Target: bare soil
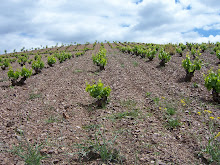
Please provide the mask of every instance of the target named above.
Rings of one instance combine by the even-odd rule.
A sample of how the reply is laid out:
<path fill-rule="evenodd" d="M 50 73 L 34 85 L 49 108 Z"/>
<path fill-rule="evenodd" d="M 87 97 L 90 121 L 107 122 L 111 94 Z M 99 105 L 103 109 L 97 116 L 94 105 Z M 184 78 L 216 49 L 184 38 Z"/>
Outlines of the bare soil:
<path fill-rule="evenodd" d="M 181 57 L 177 54 L 173 55 L 171 61 L 167 63 L 165 67 L 159 67 L 159 61 L 157 57 L 151 62 L 129 54 L 124 54 L 106 44 L 108 64 L 102 72 L 92 61 L 92 54 L 97 53 L 100 48 L 100 44 L 97 44 L 94 50 L 87 51 L 85 55 L 79 57 L 75 57 L 62 63 L 57 62 L 54 67 L 46 66 L 40 74 L 34 75 L 27 79 L 25 85 L 12 87 L 7 77 L 7 71 L 0 70 L 0 150 L 0 164 L 24 164 L 23 160 L 19 157 L 11 152 L 13 146 L 18 146 L 19 142 L 24 138 L 32 145 L 37 142 L 45 145 L 40 149 L 42 154 L 48 155 L 48 158 L 42 160 L 42 164 L 104 164 L 98 156 L 93 160 L 88 160 L 81 158 L 85 162 L 80 162 L 78 152 L 83 152 L 76 147 L 80 144 L 86 146 L 86 142 L 91 142 L 95 143 L 95 136 L 99 137 L 100 143 L 104 143 L 104 139 L 109 140 L 116 139 L 110 146 L 118 151 L 120 156 L 120 162 L 106 162 L 109 164 L 181 164 L 207 164 L 206 160 L 210 156 L 199 157 L 198 154 L 207 143 L 210 136 L 209 128 L 210 116 L 216 117 L 213 121 L 217 126 L 215 133 L 220 131 L 218 117 L 220 117 L 220 106 L 212 100 L 211 94 L 204 86 L 204 81 L 203 74 L 206 74 L 211 67 L 215 70 L 218 68 L 218 61 L 215 54 L 210 54 L 210 50 L 205 51 L 201 56 L 205 64 L 200 71 L 196 71 L 194 76 L 191 82 L 184 82 L 185 72 L 181 64 L 186 54 Z M 100 78 L 105 86 L 109 85 L 112 90 L 110 95 L 109 102 L 104 108 L 97 108 L 94 103 L 95 101 L 85 90 L 86 82 L 90 83 L 97 82 Z M 172 117 L 178 119 L 181 124 L 178 128 L 168 128 L 165 108 L 174 107 L 177 113 Z M 17 63 L 13 63 L 13 68 L 17 68 L 21 67 Z M 205 114 L 204 110 L 210 110 L 213 114 Z M 82 50 L 85 45 L 80 45 L 77 49 Z M 77 46 L 68 47 L 70 51 Z M 46 62 L 46 53 L 42 59 Z M 22 131 L 25 137 L 18 133 Z M 199 111 L 204 115 L 197 115 Z M 61 52 L 65 48 L 59 48 Z M 180 101 L 184 99 L 185 104 Z M 25 65 L 30 68 L 32 65 Z M 87 47 L 92 48 L 92 44 Z"/>

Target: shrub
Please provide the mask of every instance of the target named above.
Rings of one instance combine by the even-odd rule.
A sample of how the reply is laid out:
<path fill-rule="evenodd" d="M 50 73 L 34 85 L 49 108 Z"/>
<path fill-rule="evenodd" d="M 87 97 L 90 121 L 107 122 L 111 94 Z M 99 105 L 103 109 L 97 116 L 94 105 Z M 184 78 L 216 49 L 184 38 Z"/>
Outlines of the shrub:
<path fill-rule="evenodd" d="M 64 56 L 61 54 L 57 54 L 56 56 L 58 59 L 60 63 L 61 63 L 66 60 Z"/>
<path fill-rule="evenodd" d="M 61 53 L 60 51 L 60 56 L 62 56 L 64 60 L 65 62 L 68 57 L 67 52 L 66 54 L 63 50 Z"/>
<path fill-rule="evenodd" d="M 145 58 L 147 53 L 146 48 L 140 45 L 135 45 L 132 49 L 129 47 L 125 47 L 127 52 L 130 53 L 131 52 L 137 56 L 142 56 L 140 57 Z"/>
<path fill-rule="evenodd" d="M 205 77 L 205 86 L 209 91 L 212 90 L 212 92 L 213 100 L 219 103 L 220 103 L 220 95 L 219 97 L 220 89 L 220 69 L 218 69 L 217 72 L 218 73 L 216 73 L 211 70 L 210 70 L 208 75 L 206 76 Z"/>
<path fill-rule="evenodd" d="M 9 59 L 10 63 L 12 63 L 16 61 L 18 59 L 14 58 L 10 58 L 12 59 Z"/>
<path fill-rule="evenodd" d="M 135 45 L 132 50 L 133 54 L 138 55 L 138 51 L 139 47 L 136 45 Z"/>
<path fill-rule="evenodd" d="M 38 55 L 35 55 L 34 59 L 37 60 L 41 60 L 42 56 L 37 54 Z"/>
<path fill-rule="evenodd" d="M 82 50 L 85 51 L 85 52 L 89 50 L 91 50 L 87 47 L 86 47 Z"/>
<path fill-rule="evenodd" d="M 193 44 L 191 43 L 187 43 L 187 46 L 190 51 L 191 51 Z"/>
<path fill-rule="evenodd" d="M 30 65 L 32 63 L 33 59 L 30 59 L 27 61 Z"/>
<path fill-rule="evenodd" d="M 104 44 L 105 43 L 101 42 L 101 48 L 104 48 Z"/>
<path fill-rule="evenodd" d="M 113 49 L 113 46 L 112 45 L 109 41 L 107 42 L 109 46 Z"/>
<path fill-rule="evenodd" d="M 8 58 L 5 58 L 2 62 L 1 64 L 0 62 L 0 65 L 3 71 L 4 70 L 8 67 L 9 67 L 10 63 L 10 62 Z"/>
<path fill-rule="evenodd" d="M 146 54 L 146 57 L 150 60 L 148 61 L 152 61 L 155 57 L 156 53 L 156 49 L 154 48 L 153 50 L 149 49 L 148 50 Z"/>
<path fill-rule="evenodd" d="M 191 50 L 191 54 L 193 57 L 194 58 L 195 58 L 196 52 L 196 51 L 193 47 Z"/>
<path fill-rule="evenodd" d="M 30 69 L 31 70 L 27 69 L 24 65 L 21 71 L 21 75 L 22 77 L 20 81 L 23 85 L 24 81 L 32 75 L 32 70 Z"/>
<path fill-rule="evenodd" d="M 67 58 L 70 59 L 71 59 L 72 55 L 71 53 L 65 53 Z"/>
<path fill-rule="evenodd" d="M 44 62 L 40 60 L 36 60 L 38 61 L 34 61 L 32 64 L 32 69 L 34 69 L 36 74 L 40 73 L 41 71 L 44 67 Z"/>
<path fill-rule="evenodd" d="M 93 49 L 94 49 L 97 43 L 96 40 L 93 44 Z"/>
<path fill-rule="evenodd" d="M 161 61 L 160 62 L 160 66 L 165 66 L 165 65 L 169 60 L 170 62 L 171 56 L 169 54 L 162 49 L 159 54 L 159 56 L 158 56 Z"/>
<path fill-rule="evenodd" d="M 181 48 L 176 48 L 176 52 L 180 54 L 180 56 L 182 56 L 182 52 L 183 52 Z"/>
<path fill-rule="evenodd" d="M 53 56 L 48 56 L 47 62 L 49 66 L 54 66 L 52 65 L 56 63 L 56 58 Z"/>
<path fill-rule="evenodd" d="M 123 53 L 127 53 L 127 47 L 119 47 L 119 50 Z"/>
<path fill-rule="evenodd" d="M 21 66 L 25 65 L 26 61 L 27 63 L 28 58 L 25 56 L 21 56 L 18 58 L 18 62 Z"/>
<path fill-rule="evenodd" d="M 194 43 L 194 48 L 197 49 L 199 48 L 199 44 L 197 42 L 195 45 Z"/>
<path fill-rule="evenodd" d="M 220 46 L 215 46 L 213 50 L 215 51 L 213 52 L 217 52 L 217 50 L 220 50 Z"/>
<path fill-rule="evenodd" d="M 24 65 L 21 71 L 20 70 L 14 71 L 11 67 L 10 69 L 7 74 L 8 74 L 8 76 L 12 83 L 12 86 L 19 85 L 19 84 L 23 85 L 26 79 L 32 75 L 32 70 L 27 69 Z M 18 83 L 18 79 L 21 75 L 21 78 L 19 82 Z"/>
<path fill-rule="evenodd" d="M 123 52 L 124 53 L 128 53 L 129 54 L 133 52 L 131 47 L 129 46 L 125 46 L 123 47 L 119 47 L 119 50 Z"/>
<path fill-rule="evenodd" d="M 186 45 L 185 45 L 181 43 L 180 46 L 183 52 L 186 48 Z"/>
<path fill-rule="evenodd" d="M 137 51 L 137 55 L 141 57 L 141 58 L 145 58 L 147 53 L 147 52 L 144 48 L 140 46 L 138 50 Z"/>
<path fill-rule="evenodd" d="M 220 60 L 220 50 L 217 50 L 216 53 L 217 58 Z"/>
<path fill-rule="evenodd" d="M 84 52 L 76 52 L 75 55 L 77 57 L 84 55 Z"/>
<path fill-rule="evenodd" d="M 127 46 L 127 53 L 129 54 L 133 53 L 132 50 L 133 49 L 129 46 Z"/>
<path fill-rule="evenodd" d="M 207 48 L 206 44 L 204 42 L 200 47 L 202 52 L 204 52 Z"/>
<path fill-rule="evenodd" d="M 98 66 L 100 66 L 100 70 L 104 70 L 104 66 L 105 67 L 107 63 L 106 54 L 106 49 L 102 48 L 102 50 L 101 48 L 97 54 L 92 56 L 93 63 L 97 65 Z"/>
<path fill-rule="evenodd" d="M 91 84 L 86 83 L 86 92 L 89 92 L 90 96 L 91 96 L 97 99 L 97 102 L 96 102 L 99 108 L 100 107 L 101 107 L 107 103 L 107 99 L 110 94 L 111 88 L 109 86 L 105 87 L 104 86 L 102 82 L 101 81 L 100 79 L 97 84 L 89 85 Z"/>
<path fill-rule="evenodd" d="M 186 72 L 185 82 L 186 81 L 191 81 L 191 80 L 194 75 L 195 70 L 199 70 L 201 69 L 202 61 L 198 59 L 200 58 L 196 57 L 197 58 L 193 61 L 190 60 L 190 56 L 188 55 L 186 55 L 186 60 L 185 58 L 182 62 L 182 65 L 184 68 Z"/>
<path fill-rule="evenodd" d="M 15 86 L 18 82 L 17 81 L 21 74 L 20 70 L 14 71 L 10 66 L 10 68 L 7 74 L 8 74 L 9 79 L 11 80 L 12 86 Z"/>
<path fill-rule="evenodd" d="M 175 46 L 171 44 L 167 44 L 166 46 L 165 44 L 165 51 L 169 53 L 171 55 L 175 55 L 176 51 L 176 50 Z"/>

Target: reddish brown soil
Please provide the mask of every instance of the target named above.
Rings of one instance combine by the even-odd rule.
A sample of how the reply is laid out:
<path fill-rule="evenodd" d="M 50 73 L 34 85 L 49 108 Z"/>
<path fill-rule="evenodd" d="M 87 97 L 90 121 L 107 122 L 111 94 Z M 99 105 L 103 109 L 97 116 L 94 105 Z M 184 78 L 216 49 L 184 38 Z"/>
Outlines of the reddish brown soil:
<path fill-rule="evenodd" d="M 108 140 L 116 139 L 112 147 L 118 150 L 122 158 L 120 163 L 108 163 L 111 164 L 185 164 L 205 164 L 204 159 L 200 158 L 196 156 L 207 143 L 210 135 L 207 124 L 210 116 L 220 117 L 219 105 L 213 102 L 210 92 L 204 86 L 204 82 L 203 73 L 207 74 L 208 70 L 212 67 L 218 69 L 216 55 L 211 55 L 209 50 L 202 54 L 201 58 L 204 60 L 205 64 L 200 71 L 196 71 L 194 76 L 191 82 L 184 82 L 185 71 L 181 65 L 183 58 L 177 54 L 173 56 L 170 62 L 163 68 L 158 67 L 160 61 L 156 58 L 150 62 L 133 55 L 124 54 L 106 44 L 108 62 L 104 71 L 100 72 L 97 66 L 94 65 L 91 58 L 93 53 L 97 53 L 101 44 L 97 44 L 94 50 L 87 51 L 85 55 L 73 58 L 62 63 L 57 62 L 54 67 L 46 66 L 41 73 L 28 78 L 25 85 L 21 86 L 10 87 L 10 82 L 7 78 L 7 71 L 0 70 L 0 109 L 1 113 L 0 118 L 0 160 L 0 164 L 24 164 L 23 160 L 19 157 L 9 152 L 14 145 L 18 145 L 23 136 L 19 135 L 18 130 L 22 130 L 26 138 L 30 144 L 34 144 L 35 142 L 44 143 L 44 147 L 40 151 L 49 155 L 49 158 L 42 160 L 42 164 L 102 164 L 100 159 L 93 160 L 82 163 L 78 161 L 77 148 L 77 144 L 83 144 L 89 140 L 95 142 L 94 138 L 98 131 L 101 131 L 103 136 Z M 104 108 L 100 109 L 96 108 L 94 104 L 95 100 L 85 91 L 86 83 L 100 80 L 106 85 L 110 86 L 112 90 L 110 96 L 109 104 Z M 177 112 L 174 116 L 183 124 L 179 127 L 174 129 L 167 129 L 166 113 L 164 109 L 168 106 L 176 107 Z M 114 115 L 125 112 L 138 112 L 136 116 L 126 116 L 121 119 L 114 118 Z M 213 111 L 211 115 L 198 115 L 197 112 L 202 112 L 205 110 Z M 219 120 L 215 119 L 214 121 L 218 127 L 215 132 L 219 131 Z M 12 68 L 19 68 L 18 64 L 14 63 Z M 198 83 L 198 88 L 193 87 L 193 83 Z M 81 45 L 76 49 L 83 49 L 85 45 Z M 181 104 L 181 99 L 185 100 L 185 105 Z M 97 125 L 99 125 L 99 128 L 88 128 Z M 156 97 L 160 100 L 158 103 L 154 101 Z M 74 45 L 67 50 L 75 49 Z M 46 57 L 42 58 L 46 63 Z M 65 50 L 63 47 L 58 50 Z M 92 48 L 92 44 L 87 47 Z M 52 122 L 48 121 L 52 118 Z"/>

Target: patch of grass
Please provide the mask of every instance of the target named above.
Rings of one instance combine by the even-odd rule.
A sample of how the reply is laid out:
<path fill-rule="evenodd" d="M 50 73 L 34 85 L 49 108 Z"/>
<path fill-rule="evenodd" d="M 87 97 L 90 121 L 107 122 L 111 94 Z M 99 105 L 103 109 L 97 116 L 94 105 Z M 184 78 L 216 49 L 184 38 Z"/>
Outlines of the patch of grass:
<path fill-rule="evenodd" d="M 37 93 L 38 94 L 32 93 L 29 95 L 29 100 L 33 100 L 39 98 L 43 97 L 42 96 L 41 94 Z"/>
<path fill-rule="evenodd" d="M 103 135 L 101 134 L 100 134 L 101 136 L 101 141 L 98 137 L 97 135 L 95 138 L 96 141 L 95 148 L 99 153 L 101 157 L 102 160 L 108 162 L 106 161 L 111 161 L 118 160 L 119 158 L 119 152 L 115 149 L 112 148 L 113 144 L 115 141 L 117 137 L 116 135 L 112 141 L 107 141 Z M 98 132 L 100 133 L 102 132 Z M 102 141 L 102 143 L 99 142 L 101 142 Z"/>
<path fill-rule="evenodd" d="M 143 147 L 148 148 L 146 149 L 151 150 L 157 147 L 158 145 L 158 144 L 144 143 L 143 142 Z"/>
<path fill-rule="evenodd" d="M 158 105 L 160 100 L 158 97 L 156 97 L 152 99 L 154 103 Z"/>
<path fill-rule="evenodd" d="M 10 89 L 14 89 L 14 86 L 10 86 Z"/>
<path fill-rule="evenodd" d="M 121 64 L 121 67 L 124 68 L 126 66 L 123 64 Z"/>
<path fill-rule="evenodd" d="M 83 129 L 88 130 L 94 130 L 100 128 L 100 125 L 94 124 L 88 124 L 90 125 L 86 125 L 82 126 Z"/>
<path fill-rule="evenodd" d="M 199 86 L 195 81 L 192 85 L 193 88 L 198 88 Z"/>
<path fill-rule="evenodd" d="M 160 152 L 154 152 L 154 155 L 159 156 L 160 154 Z"/>
<path fill-rule="evenodd" d="M 138 154 L 139 153 L 135 152 L 135 160 L 134 165 L 138 165 L 139 157 L 138 158 Z"/>
<path fill-rule="evenodd" d="M 11 153 L 16 155 L 20 157 L 20 158 L 24 160 L 25 164 L 30 165 L 39 165 L 41 164 L 41 160 L 45 159 L 46 157 L 47 156 L 42 156 L 40 152 L 40 148 L 41 149 L 43 145 L 39 145 L 38 143 L 33 145 L 29 143 L 27 139 L 25 137 L 23 133 L 24 140 L 21 141 L 18 146 L 13 146 L 13 150 L 12 148 Z"/>
<path fill-rule="evenodd" d="M 209 133 L 208 144 L 206 144 L 203 148 L 202 152 L 198 155 L 204 157 L 203 154 L 204 153 L 206 154 L 207 164 L 220 164 L 220 133 L 218 127 L 219 129 L 219 123 L 215 122 L 214 119 L 215 117 L 207 115 L 209 116 L 204 116 L 206 119 L 206 117 L 213 118 L 213 119 L 212 119 L 208 121 Z M 212 113 L 211 111 L 207 110 L 203 111 L 206 113 Z M 208 157 L 207 155 L 208 153 Z"/>
<path fill-rule="evenodd" d="M 167 123 L 167 127 L 170 129 L 173 129 L 178 127 L 181 126 L 181 122 L 180 124 L 179 120 L 171 118 L 172 119 L 168 119 Z"/>
<path fill-rule="evenodd" d="M 124 100 L 120 102 L 120 105 L 129 109 L 134 109 L 134 108 L 137 104 L 137 102 L 133 100 Z"/>
<path fill-rule="evenodd" d="M 139 114 L 137 109 L 135 109 L 133 110 L 129 112 L 130 111 L 120 112 L 116 113 L 109 117 L 109 118 L 113 120 L 117 119 L 121 120 L 123 118 L 131 117 L 136 118 Z"/>
<path fill-rule="evenodd" d="M 92 74 L 93 75 L 99 75 L 99 72 L 97 71 Z"/>
<path fill-rule="evenodd" d="M 152 117 L 154 115 L 152 113 L 148 113 L 147 112 L 146 117 Z"/>
<path fill-rule="evenodd" d="M 138 66 L 138 62 L 137 61 L 133 61 L 133 66 L 136 67 Z"/>
<path fill-rule="evenodd" d="M 9 80 L 6 78 L 2 78 L 1 80 L 0 78 L 0 82 L 4 82 Z"/>
<path fill-rule="evenodd" d="M 59 122 L 59 119 L 53 115 L 50 116 L 50 117 L 46 119 L 46 123 L 50 124 L 49 123 Z"/>
<path fill-rule="evenodd" d="M 54 111 L 55 109 L 55 107 L 51 106 L 49 106 L 47 107 L 49 111 Z"/>
<path fill-rule="evenodd" d="M 208 144 L 203 151 L 203 152 L 208 153 L 211 157 L 209 161 L 210 161 L 211 164 L 213 162 L 220 163 L 220 151 L 219 147 L 220 149 L 220 144 L 219 142 L 210 140 Z"/>
<path fill-rule="evenodd" d="M 78 148 L 78 152 L 77 152 L 79 159 L 78 157 L 79 162 L 84 162 L 92 160 L 97 160 L 95 159 L 101 158 L 102 161 L 108 164 L 108 163 L 113 162 L 117 163 L 121 162 L 122 164 L 121 156 L 119 155 L 119 151 L 114 148 L 114 144 L 117 137 L 117 135 L 111 140 L 107 140 L 103 133 L 99 130 L 99 131 L 95 133 L 95 140 L 90 140 L 83 144 L 77 144 L 76 147 Z"/>
<path fill-rule="evenodd" d="M 192 103 L 193 99 L 189 97 L 183 97 L 180 101 L 180 103 L 185 106 L 188 106 Z M 184 104 L 185 104 L 186 105 L 184 105 Z"/>
<path fill-rule="evenodd" d="M 73 71 L 75 72 L 73 73 L 79 73 L 83 72 L 83 70 L 77 69 Z"/>
<path fill-rule="evenodd" d="M 176 47 L 172 44 L 169 44 L 165 45 L 165 50 L 167 53 L 168 51 L 170 55 L 175 55 L 176 51 Z"/>
<path fill-rule="evenodd" d="M 174 115 L 176 113 L 176 109 L 174 108 L 166 108 L 166 114 L 170 116 Z"/>
<path fill-rule="evenodd" d="M 149 97 L 151 94 L 151 92 L 146 92 L 145 96 L 146 94 L 146 97 Z"/>
<path fill-rule="evenodd" d="M 215 137 L 210 139 L 208 142 L 208 144 L 203 151 L 204 154 L 204 152 L 210 155 L 210 163 L 216 162 L 218 165 L 220 162 L 220 143 L 217 139 L 218 136 L 219 138 L 220 134 L 220 131 Z"/>
<path fill-rule="evenodd" d="M 203 63 L 203 67 L 204 65 L 207 69 L 210 63 L 206 62 L 207 63 Z"/>

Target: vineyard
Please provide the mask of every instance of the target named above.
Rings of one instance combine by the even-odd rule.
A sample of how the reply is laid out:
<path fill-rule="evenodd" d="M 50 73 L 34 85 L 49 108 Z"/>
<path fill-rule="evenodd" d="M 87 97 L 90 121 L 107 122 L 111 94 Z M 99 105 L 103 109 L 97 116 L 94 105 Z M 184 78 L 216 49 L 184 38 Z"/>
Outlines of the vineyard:
<path fill-rule="evenodd" d="M 23 49 L 19 52 L 7 53 L 0 55 L 0 121 L 0 164 L 129 164 L 156 164 L 160 165 L 171 164 L 220 164 L 220 67 L 220 43 L 205 43 L 167 44 L 163 45 L 148 43 L 118 42 L 90 43 L 84 44 L 74 44 L 33 49 L 29 50 Z"/>

